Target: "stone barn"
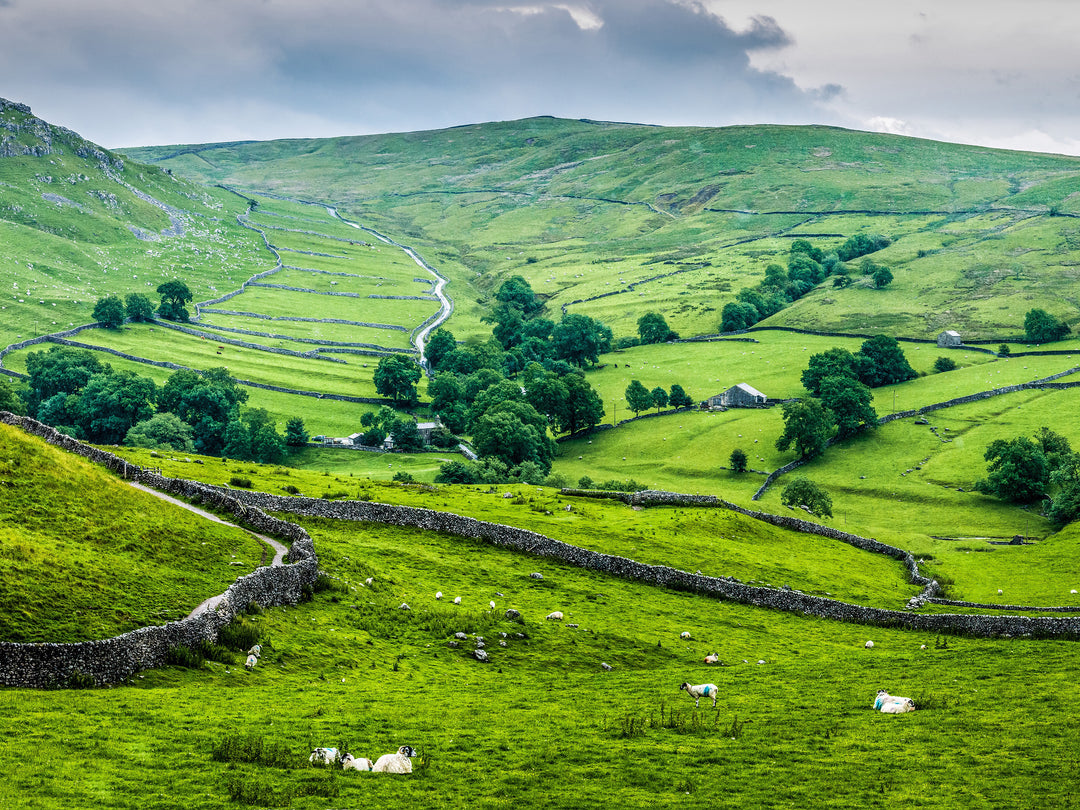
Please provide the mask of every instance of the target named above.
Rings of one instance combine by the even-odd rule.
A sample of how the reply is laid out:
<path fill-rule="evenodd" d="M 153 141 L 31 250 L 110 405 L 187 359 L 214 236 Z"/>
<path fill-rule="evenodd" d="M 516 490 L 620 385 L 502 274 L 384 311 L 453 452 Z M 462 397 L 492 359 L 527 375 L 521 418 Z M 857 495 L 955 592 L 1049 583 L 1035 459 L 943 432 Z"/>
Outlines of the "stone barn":
<path fill-rule="evenodd" d="M 941 333 L 937 338 L 937 346 L 943 348 L 958 347 L 963 346 L 961 336 L 958 332 L 952 330 L 948 330 Z"/>
<path fill-rule="evenodd" d="M 720 394 L 709 398 L 708 402 L 709 408 L 720 407 L 728 408 L 735 407 L 760 407 L 766 404 L 767 396 L 746 383 L 739 383 Z"/>

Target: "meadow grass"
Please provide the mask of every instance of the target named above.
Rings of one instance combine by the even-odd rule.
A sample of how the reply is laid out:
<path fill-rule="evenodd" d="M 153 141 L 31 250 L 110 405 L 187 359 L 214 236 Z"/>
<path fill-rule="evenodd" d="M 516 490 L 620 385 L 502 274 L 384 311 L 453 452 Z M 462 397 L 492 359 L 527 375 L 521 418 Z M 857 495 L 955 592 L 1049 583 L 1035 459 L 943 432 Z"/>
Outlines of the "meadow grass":
<path fill-rule="evenodd" d="M 256 806 L 503 806 L 522 803 L 571 808 L 615 800 L 632 807 L 661 804 L 715 805 L 716 795 L 749 806 L 885 807 L 907 802 L 927 807 L 1014 806 L 1019 796 L 1045 807 L 1069 807 L 1076 795 L 1066 773 L 1078 741 L 1073 724 L 1059 722 L 1058 706 L 1076 655 L 1072 643 L 967 639 L 829 623 L 645 587 L 437 533 L 306 520 L 325 569 L 342 581 L 307 604 L 250 617 L 262 634 L 263 657 L 254 671 L 212 662 L 197 670 L 165 667 L 108 690 L 0 692 L 0 749 L 9 766 L 0 797 L 9 808 L 104 804 L 118 808 L 174 807 L 178 790 L 191 808 L 227 806 L 230 794 Z M 343 745 L 356 754 L 374 757 L 405 743 L 418 748 L 426 765 L 407 778 L 317 773 L 305 764 L 314 745 Z M 279 765 L 213 761 L 214 747 L 241 736 L 290 753 Z M 920 710 L 900 717 L 881 716 L 869 708 L 878 687 L 915 698 Z M 684 681 L 720 683 L 718 707 L 697 710 L 677 687 Z M 472 634 L 483 635 L 492 663 L 471 660 Z M 55 762 L 80 760 L 78 778 L 56 778 Z M 432 599 L 435 589 L 464 598 L 458 607 Z M 715 651 L 727 667 L 706 667 L 700 659 Z M 446 646 L 458 630 L 471 634 L 456 650 Z M 501 618 L 507 606 L 522 612 L 522 624 Z M 555 608 L 564 611 L 566 624 L 542 621 Z M 40 756 L 18 756 L 30 744 Z"/>
<path fill-rule="evenodd" d="M 0 425 L 0 475 L 5 487 L 0 504 L 0 600 L 6 607 L 0 614 L 0 638 L 6 641 L 63 642 L 105 638 L 150 624 L 160 624 L 184 617 L 207 597 L 223 592 L 236 577 L 260 565 L 266 547 L 245 531 L 208 522 L 128 486 L 95 465 L 58 450 L 12 427 Z"/>

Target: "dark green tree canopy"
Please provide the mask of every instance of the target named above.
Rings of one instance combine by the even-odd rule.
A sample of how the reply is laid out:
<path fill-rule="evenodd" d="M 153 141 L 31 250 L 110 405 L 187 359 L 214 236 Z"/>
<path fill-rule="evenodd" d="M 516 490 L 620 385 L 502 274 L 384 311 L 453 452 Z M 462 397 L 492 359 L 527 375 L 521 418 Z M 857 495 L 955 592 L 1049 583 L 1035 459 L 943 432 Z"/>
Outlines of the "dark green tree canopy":
<path fill-rule="evenodd" d="M 637 322 L 637 330 L 642 344 L 650 344 L 663 342 L 677 338 L 676 334 L 669 328 L 664 317 L 658 313 L 650 312 L 641 316 Z"/>
<path fill-rule="evenodd" d="M 814 457 L 824 451 L 832 434 L 835 419 L 819 400 L 813 398 L 786 402 L 782 406 L 785 428 L 775 445 L 778 450 L 785 451 L 793 445 L 797 454 L 801 458 Z"/>
<path fill-rule="evenodd" d="M 878 416 L 871 404 L 873 395 L 867 386 L 846 376 L 830 376 L 821 381 L 820 392 L 821 402 L 832 415 L 836 425 L 838 438 L 848 437 L 865 427 L 876 427 Z"/>
<path fill-rule="evenodd" d="M 812 355 L 809 359 L 808 368 L 801 373 L 801 382 L 808 392 L 814 396 L 819 396 L 822 379 L 829 377 L 847 377 L 853 380 L 858 379 L 858 363 L 856 357 L 849 351 L 838 346 L 821 353 Z"/>
<path fill-rule="evenodd" d="M 106 328 L 116 329 L 123 325 L 126 315 L 125 306 L 118 296 L 113 295 L 98 299 L 93 310 L 93 316 L 95 320 L 105 325 Z"/>
<path fill-rule="evenodd" d="M 139 293 L 132 293 L 125 297 L 125 307 L 127 315 L 132 321 L 139 322 L 148 322 L 153 320 L 154 312 L 154 305 L 150 298 L 143 294 Z"/>
<path fill-rule="evenodd" d="M 630 409 L 634 411 L 636 416 L 641 411 L 650 409 L 653 403 L 652 396 L 649 390 L 638 380 L 632 380 L 625 390 L 625 398 Z"/>
<path fill-rule="evenodd" d="M 420 379 L 421 373 L 420 367 L 412 359 L 399 355 L 391 355 L 381 359 L 373 375 L 376 391 L 383 396 L 391 397 L 395 402 L 403 400 L 409 403 L 417 402 L 417 390 L 416 386 Z"/>
<path fill-rule="evenodd" d="M 862 356 L 865 364 L 859 371 L 859 379 L 870 387 L 878 387 L 914 379 L 918 375 L 908 362 L 897 340 L 891 336 L 877 335 L 863 342 L 858 354 Z"/>
<path fill-rule="evenodd" d="M 565 360 L 578 367 L 597 364 L 600 353 L 611 351 L 612 331 L 602 323 L 587 316 L 575 313 L 569 313 L 555 326 L 552 332 L 553 358 Z"/>
<path fill-rule="evenodd" d="M 1071 332 L 1070 327 L 1063 321 L 1041 309 L 1036 308 L 1031 310 L 1026 314 L 1024 323 L 1026 340 L 1033 343 L 1041 343 L 1058 341 Z"/>
<path fill-rule="evenodd" d="M 837 251 L 838 258 L 844 262 L 878 251 L 889 245 L 892 241 L 885 236 L 873 234 L 857 234 L 848 238 Z"/>
<path fill-rule="evenodd" d="M 650 393 L 652 404 L 658 411 L 669 403 L 669 396 L 667 392 L 664 388 L 657 386 Z"/>
<path fill-rule="evenodd" d="M 543 307 L 543 303 L 538 300 L 528 281 L 521 276 L 515 275 L 503 282 L 494 298 L 501 303 L 509 305 L 519 311 L 524 318 L 529 318 L 538 313 Z"/>
<path fill-rule="evenodd" d="M 84 436 L 91 442 L 107 444 L 119 444 L 134 425 L 153 416 L 158 387 L 151 379 L 139 376 L 131 371 L 111 371 L 94 375 L 79 393 L 73 414 Z"/>
<path fill-rule="evenodd" d="M 826 490 L 807 478 L 801 476 L 796 478 L 785 487 L 781 495 L 781 504 L 796 508 L 806 507 L 813 514 L 824 517 L 832 517 L 832 499 Z"/>
<path fill-rule="evenodd" d="M 76 393 L 84 387 L 92 376 L 105 371 L 108 367 L 100 362 L 92 352 L 82 349 L 76 349 L 60 346 L 53 346 L 46 352 L 32 352 L 27 356 L 26 365 L 28 376 L 28 409 L 31 415 L 36 415 L 38 406 L 43 402 L 60 393 L 67 394 Z"/>
<path fill-rule="evenodd" d="M 1049 484 L 1051 467 L 1040 445 L 1022 436 L 1009 440 L 997 439 L 991 443 L 983 456 L 988 462 L 988 477 L 975 483 L 977 491 L 1018 503 L 1031 503 L 1042 498 Z"/>
<path fill-rule="evenodd" d="M 290 447 L 304 447 L 308 442 L 310 437 L 305 427 L 304 420 L 300 417 L 293 417 L 288 420 L 286 425 L 285 444 Z"/>
<path fill-rule="evenodd" d="M 161 296 L 161 302 L 158 308 L 158 312 L 164 319 L 176 321 L 188 322 L 189 314 L 186 305 L 192 301 L 193 295 L 185 283 L 177 279 L 173 279 L 158 286 L 156 290 Z"/>
<path fill-rule="evenodd" d="M 431 370 L 438 370 L 444 357 L 458 347 L 452 332 L 444 328 L 438 328 L 430 336 L 425 347 L 425 357 Z"/>
<path fill-rule="evenodd" d="M 737 473 L 742 473 L 746 471 L 748 467 L 748 458 L 746 454 L 743 450 L 736 448 L 731 453 L 729 460 L 731 471 Z"/>
<path fill-rule="evenodd" d="M 152 449 L 163 449 L 181 452 L 194 452 L 193 428 L 172 413 L 161 412 L 134 425 L 127 433 L 124 439 L 124 445 Z"/>
<path fill-rule="evenodd" d="M 692 407 L 694 403 L 693 397 L 685 391 L 682 386 L 676 383 L 671 386 L 670 393 L 670 405 L 675 408 Z"/>

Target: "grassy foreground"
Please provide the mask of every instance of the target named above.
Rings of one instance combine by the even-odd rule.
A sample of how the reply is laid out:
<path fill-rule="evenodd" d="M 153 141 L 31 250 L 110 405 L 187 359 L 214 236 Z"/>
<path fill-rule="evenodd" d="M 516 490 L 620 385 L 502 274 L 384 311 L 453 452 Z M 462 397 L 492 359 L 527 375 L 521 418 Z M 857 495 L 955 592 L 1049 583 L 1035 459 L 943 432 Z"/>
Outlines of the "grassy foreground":
<path fill-rule="evenodd" d="M 0 792 L 4 807 L 172 808 L 180 795 L 189 808 L 258 807 L 584 807 L 614 801 L 629 807 L 734 805 L 758 807 L 1074 807 L 1076 786 L 1068 774 L 1080 740 L 1076 724 L 1061 722 L 1060 700 L 1070 689 L 1078 651 L 1071 643 L 946 639 L 844 626 L 643 587 L 455 538 L 417 531 L 306 521 L 327 571 L 342 578 L 343 584 L 294 609 L 274 609 L 251 619 L 264 633 L 264 659 L 252 673 L 217 662 L 197 671 L 172 668 L 150 672 L 121 687 L 88 691 L 0 691 L 0 757 L 9 764 Z M 305 764 L 309 746 L 343 744 L 356 753 L 374 757 L 408 743 L 423 751 L 423 766 L 410 777 L 316 773 Z M 213 761 L 213 748 L 238 737 L 261 739 L 265 750 L 278 746 L 274 765 Z M 922 708 L 914 714 L 890 717 L 870 711 L 877 688 L 912 696 Z M 718 709 L 694 707 L 677 686 L 684 680 L 719 684 Z M 491 662 L 472 661 L 473 633 L 484 637 Z M 714 650 L 729 667 L 705 667 L 700 658 Z M 508 606 L 522 611 L 523 624 L 500 618 Z M 456 630 L 471 634 L 456 650 L 446 645 Z M 545 622 L 542 617 L 555 608 L 565 612 L 564 623 Z"/>

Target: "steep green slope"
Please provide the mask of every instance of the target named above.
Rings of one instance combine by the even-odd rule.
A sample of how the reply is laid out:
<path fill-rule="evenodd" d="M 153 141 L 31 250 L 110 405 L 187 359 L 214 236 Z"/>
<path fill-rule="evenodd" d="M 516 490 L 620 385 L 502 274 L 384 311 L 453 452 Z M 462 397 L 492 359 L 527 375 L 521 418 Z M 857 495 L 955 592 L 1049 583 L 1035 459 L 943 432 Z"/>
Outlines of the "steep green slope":
<path fill-rule="evenodd" d="M 50 446 L 10 426 L 0 426 L 0 641 L 65 642 L 105 638 L 150 624 L 162 624 L 185 616 L 205 599 L 223 592 L 236 577 L 259 566 L 265 546 L 247 532 L 215 524 L 132 488 L 99 467 Z"/>
<path fill-rule="evenodd" d="M 768 262 L 783 262 L 792 238 L 806 238 L 829 250 L 854 233 L 879 231 L 896 241 L 884 256 L 897 277 L 890 290 L 822 288 L 769 321 L 823 328 L 929 335 L 946 327 L 985 337 L 1019 333 L 1025 311 L 1035 305 L 1075 320 L 1074 268 L 1077 256 L 1080 162 L 1076 158 L 995 150 L 824 127 L 669 128 L 538 118 L 425 132 L 316 140 L 133 149 L 130 154 L 201 178 L 298 198 L 326 200 L 428 247 L 455 279 L 458 300 L 485 299 L 507 275 L 522 274 L 547 298 L 554 317 L 563 306 L 602 318 L 620 334 L 633 334 L 639 315 L 660 310 L 683 335 L 717 332 L 720 311 L 741 287 L 758 283 Z M 481 307 L 460 306 L 451 325 L 459 334 L 482 334 Z"/>

